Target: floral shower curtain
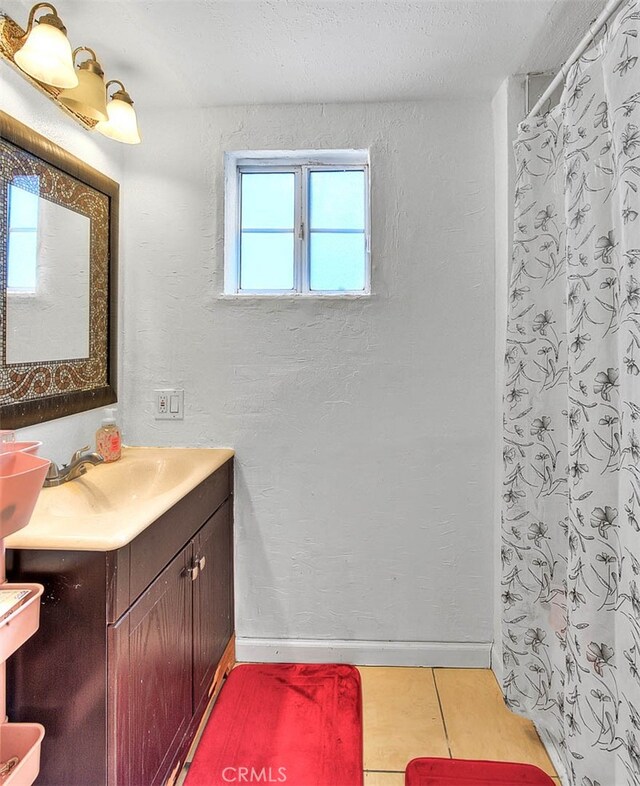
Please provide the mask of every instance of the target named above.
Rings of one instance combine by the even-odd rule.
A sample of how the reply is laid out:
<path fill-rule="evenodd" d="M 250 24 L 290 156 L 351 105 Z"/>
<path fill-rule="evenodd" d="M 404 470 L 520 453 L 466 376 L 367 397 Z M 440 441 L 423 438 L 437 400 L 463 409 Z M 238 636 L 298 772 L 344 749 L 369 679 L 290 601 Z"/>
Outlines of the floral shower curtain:
<path fill-rule="evenodd" d="M 571 68 L 560 105 L 544 118 L 522 124 L 516 144 L 517 176 L 514 249 L 511 274 L 504 405 L 504 443 L 502 580 L 504 691 L 509 707 L 533 719 L 556 749 L 571 786 L 640 786 L 640 0 L 624 5 L 602 41 Z"/>

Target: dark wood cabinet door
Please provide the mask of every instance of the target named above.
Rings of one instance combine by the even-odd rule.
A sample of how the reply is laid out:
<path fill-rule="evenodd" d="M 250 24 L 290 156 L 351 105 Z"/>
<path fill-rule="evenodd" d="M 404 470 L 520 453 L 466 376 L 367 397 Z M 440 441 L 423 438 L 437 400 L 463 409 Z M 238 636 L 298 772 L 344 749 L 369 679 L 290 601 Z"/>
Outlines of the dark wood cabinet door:
<path fill-rule="evenodd" d="M 234 627 L 233 610 L 233 541 L 231 501 L 227 500 L 209 520 L 194 538 L 194 562 L 202 566 L 197 579 L 193 584 L 193 661 L 194 667 L 193 696 L 194 710 L 198 709 L 206 699 L 215 674 L 216 667 L 233 632 Z"/>
<path fill-rule="evenodd" d="M 122 653 L 122 638 L 128 639 L 128 665 L 126 677 L 127 690 L 116 691 L 116 701 L 123 704 L 114 712 L 116 724 L 124 715 L 128 716 L 126 734 L 118 735 L 117 765 L 109 770 L 117 772 L 118 786 L 160 786 L 168 776 L 192 715 L 191 677 L 192 673 L 192 581 L 188 571 L 192 558 L 192 544 L 188 544 L 154 581 L 116 626 L 119 630 L 117 641 L 111 640 L 112 646 Z"/>
<path fill-rule="evenodd" d="M 42 722 L 46 730 L 41 752 L 41 767 L 37 782 L 39 786 L 104 786 L 106 753 L 104 734 L 106 665 L 104 657 L 107 645 L 105 615 L 106 590 L 104 555 L 97 552 L 25 550 L 10 552 L 7 560 L 10 580 L 17 582 L 40 582 L 46 587 L 41 600 L 40 629 L 7 662 L 8 715 L 13 722 Z"/>

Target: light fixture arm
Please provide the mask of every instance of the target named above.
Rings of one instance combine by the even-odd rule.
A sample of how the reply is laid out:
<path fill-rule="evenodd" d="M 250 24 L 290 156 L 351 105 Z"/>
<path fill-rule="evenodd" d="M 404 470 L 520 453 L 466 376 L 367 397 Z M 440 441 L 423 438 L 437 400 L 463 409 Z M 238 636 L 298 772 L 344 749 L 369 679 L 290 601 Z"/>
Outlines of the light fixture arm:
<path fill-rule="evenodd" d="M 66 36 L 67 30 L 59 16 L 56 8 L 51 3 L 45 2 L 40 2 L 33 6 L 30 12 L 24 38 L 26 39 L 33 28 L 35 21 L 35 14 L 40 10 L 44 8 L 48 9 L 51 13 L 43 15 L 38 21 L 38 22 L 46 20 L 46 24 L 51 25 L 62 31 Z"/>
<path fill-rule="evenodd" d="M 126 92 L 125 88 L 123 84 L 120 80 L 115 79 L 111 79 L 113 80 L 109 80 L 106 84 L 106 87 L 107 91 L 112 84 L 116 84 L 119 85 L 121 91 L 125 91 Z"/>
<path fill-rule="evenodd" d="M 92 59 L 97 61 L 97 57 L 93 49 L 89 47 L 84 46 L 80 46 L 73 50 L 73 58 L 75 62 L 76 55 L 80 52 L 84 51 L 90 54 Z"/>
<path fill-rule="evenodd" d="M 104 77 L 104 72 L 98 61 L 94 50 L 89 47 L 81 46 L 75 49 L 72 55 L 74 66 L 78 65 L 78 69 L 90 71 L 101 77 Z M 81 63 L 77 64 L 76 57 L 81 52 L 85 52 L 89 53 L 90 57 Z"/>
<path fill-rule="evenodd" d="M 131 105 L 134 103 L 121 81 L 116 79 L 112 79 L 106 83 L 106 87 L 107 95 L 109 95 L 109 87 L 114 84 L 118 85 L 120 89 L 111 94 L 110 98 L 114 99 L 121 100 Z"/>

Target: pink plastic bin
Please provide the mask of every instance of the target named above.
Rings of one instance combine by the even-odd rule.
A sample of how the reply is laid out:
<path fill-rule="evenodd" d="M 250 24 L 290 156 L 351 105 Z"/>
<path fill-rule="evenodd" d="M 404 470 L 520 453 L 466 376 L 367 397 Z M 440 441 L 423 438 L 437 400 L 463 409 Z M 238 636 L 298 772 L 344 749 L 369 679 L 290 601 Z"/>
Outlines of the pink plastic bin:
<path fill-rule="evenodd" d="M 0 762 L 4 763 L 14 756 L 20 760 L 6 778 L 1 779 L 2 786 L 31 786 L 37 777 L 40 769 L 40 752 L 42 740 L 44 736 L 44 727 L 36 723 L 5 723 L 0 725 Z"/>
<path fill-rule="evenodd" d="M 0 622 L 0 664 L 8 658 L 20 647 L 37 631 L 39 624 L 40 603 L 39 599 L 43 593 L 43 586 L 39 584 L 23 584 L 5 583 L 0 585 L 0 589 L 28 589 L 30 593 L 21 605 L 10 615 Z"/>
<path fill-rule="evenodd" d="M 0 454 L 0 537 L 4 538 L 27 525 L 33 511 L 50 463 L 50 461 L 19 450 Z"/>
<path fill-rule="evenodd" d="M 29 453 L 37 456 L 39 448 L 43 445 L 41 441 L 22 441 L 20 442 L 0 442 L 0 455 L 5 453 L 16 452 L 16 451 Z"/>

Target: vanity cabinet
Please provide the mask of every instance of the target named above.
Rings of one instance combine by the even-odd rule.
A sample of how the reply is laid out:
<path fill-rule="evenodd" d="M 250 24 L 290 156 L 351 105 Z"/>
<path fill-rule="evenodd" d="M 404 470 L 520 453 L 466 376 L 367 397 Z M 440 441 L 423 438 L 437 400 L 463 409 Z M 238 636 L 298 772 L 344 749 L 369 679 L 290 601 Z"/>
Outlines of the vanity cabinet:
<path fill-rule="evenodd" d="M 213 684 L 216 666 L 222 658 L 234 627 L 233 612 L 233 562 L 225 557 L 233 552 L 233 531 L 229 524 L 231 516 L 230 504 L 226 502 L 221 508 L 219 516 L 214 516 L 197 534 L 194 543 L 200 573 L 193 584 L 193 706 L 207 705 L 210 695 L 210 689 Z"/>
<path fill-rule="evenodd" d="M 115 675 L 116 701 L 114 720 L 118 754 L 115 758 L 115 783 L 120 784 L 162 784 L 181 740 L 185 736 L 192 714 L 191 645 L 191 582 L 185 575 L 191 562 L 191 545 L 182 550 L 145 592 L 130 611 L 114 626 L 112 633 L 112 650 L 118 654 L 118 669 Z M 127 717 L 128 729 L 117 728 L 121 719 Z"/>
<path fill-rule="evenodd" d="M 233 546 L 232 461 L 226 462 L 126 546 L 107 552 L 26 549 L 7 552 L 10 575 L 23 581 L 36 579 L 45 585 L 41 632 L 16 655 L 8 676 L 10 716 L 17 721 L 34 718 L 45 725 L 40 786 L 162 786 L 176 776 L 207 706 L 233 661 Z"/>

